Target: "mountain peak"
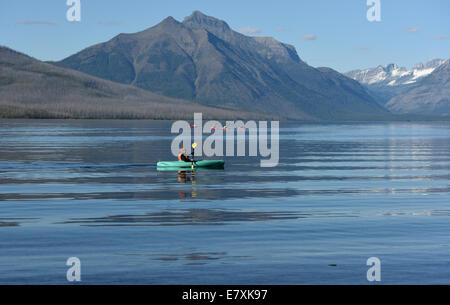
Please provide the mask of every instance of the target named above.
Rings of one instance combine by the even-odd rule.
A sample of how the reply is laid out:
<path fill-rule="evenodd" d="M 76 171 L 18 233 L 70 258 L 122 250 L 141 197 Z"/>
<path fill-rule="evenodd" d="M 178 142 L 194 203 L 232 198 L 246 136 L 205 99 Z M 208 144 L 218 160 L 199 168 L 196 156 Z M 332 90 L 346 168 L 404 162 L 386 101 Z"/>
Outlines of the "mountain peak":
<path fill-rule="evenodd" d="M 169 16 L 167 17 L 158 24 L 159 25 L 167 25 L 180 24 L 180 22 L 175 19 L 171 16 Z"/>
<path fill-rule="evenodd" d="M 394 71 L 392 70 L 398 69 L 398 66 L 394 63 L 391 62 L 387 64 L 385 68 L 386 71 L 389 72 Z"/>
<path fill-rule="evenodd" d="M 150 34 L 156 29 L 158 29 L 162 31 L 177 31 L 180 25 L 182 25 L 182 24 L 171 16 L 168 16 L 159 23 L 154 26 L 148 28 L 139 32 L 138 32 L 134 34 L 143 37 L 145 37 Z M 116 38 L 121 36 L 125 34 L 119 34 Z"/>
<path fill-rule="evenodd" d="M 424 69 L 429 69 L 436 68 L 446 62 L 442 59 L 433 59 L 423 63 L 418 63 L 412 68 L 417 70 Z"/>
<path fill-rule="evenodd" d="M 184 18 L 187 19 L 192 18 L 196 18 L 203 19 L 201 18 L 206 18 L 210 17 L 198 10 L 194 10 L 190 16 Z"/>
<path fill-rule="evenodd" d="M 160 94 L 227 108 L 268 113 L 296 119 L 318 119 L 361 118 L 362 114 L 372 117 L 376 115 L 383 115 L 387 113 L 368 95 L 363 87 L 356 82 L 340 76 L 335 72 L 327 70 L 321 71 L 309 66 L 300 60 L 294 47 L 267 37 L 249 37 L 232 30 L 226 22 L 206 15 L 198 11 L 195 11 L 181 23 L 170 16 L 157 25 L 142 32 L 131 34 L 122 40 L 116 39 L 90 47 L 58 63 L 58 65 L 89 73 L 106 79 L 131 85 Z"/>
<path fill-rule="evenodd" d="M 216 18 L 209 16 L 208 16 L 197 10 L 196 10 L 189 16 L 184 18 L 183 24 L 184 24 L 192 28 L 202 28 L 208 30 L 212 28 L 217 30 L 218 29 L 223 31 L 227 31 L 231 29 L 230 28 L 226 22 Z"/>

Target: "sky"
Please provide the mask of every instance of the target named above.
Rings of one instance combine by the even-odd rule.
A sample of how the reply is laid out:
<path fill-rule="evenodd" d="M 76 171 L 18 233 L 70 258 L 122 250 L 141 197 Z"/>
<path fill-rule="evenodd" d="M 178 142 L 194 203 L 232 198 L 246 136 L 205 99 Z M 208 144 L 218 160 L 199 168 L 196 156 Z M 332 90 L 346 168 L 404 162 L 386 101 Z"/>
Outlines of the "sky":
<path fill-rule="evenodd" d="M 61 60 L 89 46 L 106 41 L 121 33 L 134 33 L 155 25 L 168 16 L 181 21 L 195 10 L 226 21 L 232 29 L 251 36 L 270 36 L 280 41 L 295 46 L 300 58 L 315 67 L 330 67 L 340 72 L 384 65 L 392 62 L 409 69 L 419 62 L 423 62 L 436 58 L 448 59 L 450 52 L 450 0 L 379 0 L 381 5 L 381 21 L 368 22 L 367 11 L 374 5 L 367 5 L 367 0 L 279 0 L 275 1 L 259 0 L 166 0 L 162 1 L 146 0 L 79 0 L 81 4 L 81 22 L 69 22 L 65 16 L 69 7 L 65 0 L 0 0 L 0 45 L 6 46 L 41 60 Z"/>

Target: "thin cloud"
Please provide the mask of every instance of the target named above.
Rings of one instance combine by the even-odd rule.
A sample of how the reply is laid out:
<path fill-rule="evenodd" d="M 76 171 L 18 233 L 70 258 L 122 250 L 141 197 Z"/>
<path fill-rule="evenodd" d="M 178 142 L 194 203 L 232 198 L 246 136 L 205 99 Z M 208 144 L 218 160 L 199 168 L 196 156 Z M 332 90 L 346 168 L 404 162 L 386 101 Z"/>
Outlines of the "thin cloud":
<path fill-rule="evenodd" d="M 286 30 L 285 27 L 284 27 L 280 26 L 282 27 L 278 27 L 274 30 L 277 32 L 281 32 Z"/>
<path fill-rule="evenodd" d="M 257 28 L 251 27 L 246 27 L 238 30 L 239 33 L 246 35 L 251 35 L 260 34 L 261 32 L 261 30 Z"/>
<path fill-rule="evenodd" d="M 404 28 L 404 31 L 407 33 L 415 33 L 419 32 L 419 28 L 414 27 L 410 27 L 408 26 Z"/>
<path fill-rule="evenodd" d="M 359 50 L 362 51 L 368 51 L 371 49 L 368 47 L 362 46 L 364 47 L 360 47 Z"/>
<path fill-rule="evenodd" d="M 450 34 L 446 34 L 444 35 L 438 35 L 433 39 L 439 40 L 443 40 L 450 39 Z"/>
<path fill-rule="evenodd" d="M 29 20 L 23 20 L 19 21 L 19 24 L 26 25 L 42 25 L 55 26 L 56 24 L 57 23 L 47 21 Z"/>
<path fill-rule="evenodd" d="M 308 34 L 300 36 L 300 39 L 305 40 L 310 40 L 310 41 L 318 39 L 316 38 L 318 37 L 314 34 Z"/>
<path fill-rule="evenodd" d="M 121 22 L 117 21 L 102 21 L 98 22 L 99 25 L 110 26 L 118 26 L 122 24 Z"/>

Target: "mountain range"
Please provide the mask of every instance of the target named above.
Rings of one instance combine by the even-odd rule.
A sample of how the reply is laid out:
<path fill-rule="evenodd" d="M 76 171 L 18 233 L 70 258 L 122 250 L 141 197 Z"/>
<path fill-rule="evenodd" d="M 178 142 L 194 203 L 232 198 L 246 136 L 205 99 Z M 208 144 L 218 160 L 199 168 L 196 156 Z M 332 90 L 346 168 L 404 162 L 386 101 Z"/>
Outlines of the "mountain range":
<path fill-rule="evenodd" d="M 195 11 L 181 23 L 170 16 L 157 25 L 137 33 L 121 34 L 106 42 L 89 47 L 61 61 L 53 63 L 58 66 L 77 70 L 98 77 L 151 91 L 162 95 L 189 100 L 212 106 L 240 110 L 264 112 L 293 119 L 324 120 L 370 119 L 383 117 L 390 114 L 375 101 L 358 82 L 329 68 L 313 68 L 301 60 L 293 46 L 280 42 L 270 37 L 249 37 L 232 30 L 226 22 Z"/>
<path fill-rule="evenodd" d="M 441 116 L 450 116 L 450 60 L 447 60 L 436 68 L 433 72 L 417 81 L 401 94 L 396 95 L 386 104 L 386 108 L 395 113 L 402 114 L 423 114 Z"/>
<path fill-rule="evenodd" d="M 192 117 L 192 112 L 202 112 L 205 118 L 284 118 L 316 121 L 359 120 L 387 120 L 400 118 L 394 114 L 450 115 L 448 78 L 449 74 L 449 61 L 439 59 L 417 65 L 410 70 L 391 64 L 370 69 L 350 71 L 344 75 L 332 69 L 311 67 L 302 60 L 293 46 L 278 41 L 271 37 L 251 37 L 232 30 L 226 22 L 196 11 L 180 22 L 169 16 L 158 24 L 140 32 L 118 35 L 108 41 L 91 46 L 58 62 L 43 62 L 0 45 L 0 117 L 112 118 L 184 119 Z"/>
<path fill-rule="evenodd" d="M 152 119 L 192 119 L 192 112 L 202 112 L 205 118 L 216 118 L 220 119 L 235 118 L 269 118 L 267 115 L 222 109 L 211 107 L 188 101 L 158 95 L 148 91 L 91 76 L 74 70 L 58 67 L 38 60 L 5 47 L 0 47 L 0 118 L 95 118 L 112 119 L 116 118 L 141 119 L 145 118 Z"/>
<path fill-rule="evenodd" d="M 430 74 L 439 66 L 446 62 L 445 60 L 439 59 L 434 59 L 424 63 L 426 64 L 420 63 L 416 64 L 413 68 L 409 70 L 404 67 L 400 67 L 394 63 L 390 63 L 385 66 L 379 66 L 375 68 L 371 68 L 362 70 L 355 70 L 344 73 L 348 76 L 366 85 L 381 85 L 394 87 L 397 86 L 407 85 L 415 83 L 420 79 Z"/>
<path fill-rule="evenodd" d="M 427 62 L 417 64 L 410 70 L 392 63 L 374 68 L 350 71 L 345 74 L 361 83 L 375 99 L 393 113 L 406 114 L 449 115 L 450 105 L 448 95 L 449 97 L 450 86 L 448 76 L 450 72 L 449 67 L 449 60 L 435 59 Z"/>
<path fill-rule="evenodd" d="M 378 67 L 359 70 L 352 70 L 344 74 L 347 76 L 356 80 L 365 86 L 375 96 L 377 100 L 384 105 L 392 98 L 400 94 L 425 77 L 429 75 L 439 66 L 445 62 L 445 60 L 439 59 L 434 59 L 424 63 L 419 63 L 409 70 L 404 67 L 400 67 L 394 63 L 390 63 L 384 66 L 380 65 Z"/>

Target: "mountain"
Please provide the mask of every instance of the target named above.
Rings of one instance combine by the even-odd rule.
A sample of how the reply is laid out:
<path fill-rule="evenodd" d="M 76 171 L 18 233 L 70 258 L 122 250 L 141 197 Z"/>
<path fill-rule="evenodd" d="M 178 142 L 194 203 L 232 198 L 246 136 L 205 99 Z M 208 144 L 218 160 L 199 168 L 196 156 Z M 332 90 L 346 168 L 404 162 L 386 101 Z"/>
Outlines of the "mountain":
<path fill-rule="evenodd" d="M 424 114 L 444 116 L 450 116 L 450 60 L 447 60 L 434 69 L 432 73 L 425 77 L 423 77 L 412 85 L 404 92 L 392 98 L 386 105 L 387 108 L 396 113 L 403 114 Z"/>
<path fill-rule="evenodd" d="M 379 66 L 375 68 L 371 68 L 362 70 L 354 70 L 344 74 L 366 86 L 369 91 L 375 99 L 384 105 L 392 98 L 405 92 L 419 81 L 429 75 L 438 67 L 445 62 L 445 60 L 439 59 L 434 59 L 424 64 L 420 63 L 416 64 L 413 68 L 409 70 L 403 67 L 400 67 L 395 64 L 391 63 L 385 66 Z"/>
<path fill-rule="evenodd" d="M 163 119 L 192 119 L 194 112 L 202 112 L 205 117 L 222 119 L 235 118 L 268 118 L 264 115 L 234 111 L 205 106 L 193 102 L 166 97 L 135 87 L 121 84 L 91 76 L 80 72 L 45 63 L 5 47 L 0 47 L 0 118 L 140 118 Z"/>
<path fill-rule="evenodd" d="M 121 34 L 106 42 L 89 47 L 55 64 L 59 66 L 77 70 L 95 76 L 148 90 L 167 96 L 191 100 L 210 105 L 250 111 L 257 111 L 299 119 L 343 120 L 348 119 L 372 119 L 387 116 L 388 112 L 375 101 L 358 82 L 327 68 L 316 69 L 302 61 L 293 46 L 280 42 L 270 37 L 249 37 L 232 30 L 226 22 L 195 11 L 181 23 L 170 16 L 157 25 L 143 31 L 131 34 Z"/>

